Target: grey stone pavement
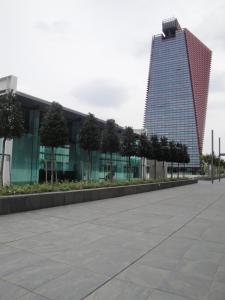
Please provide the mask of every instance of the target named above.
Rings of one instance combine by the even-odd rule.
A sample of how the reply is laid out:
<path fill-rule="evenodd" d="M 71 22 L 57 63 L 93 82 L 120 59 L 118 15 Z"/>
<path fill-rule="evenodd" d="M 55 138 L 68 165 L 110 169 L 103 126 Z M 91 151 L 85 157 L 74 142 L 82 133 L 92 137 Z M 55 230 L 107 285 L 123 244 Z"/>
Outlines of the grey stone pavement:
<path fill-rule="evenodd" d="M 0 300 L 75 300 L 79 299 L 94 300 L 202 300 L 225 300 L 225 179 L 219 183 L 200 182 L 199 184 L 117 198 L 10 215 L 0 216 Z"/>

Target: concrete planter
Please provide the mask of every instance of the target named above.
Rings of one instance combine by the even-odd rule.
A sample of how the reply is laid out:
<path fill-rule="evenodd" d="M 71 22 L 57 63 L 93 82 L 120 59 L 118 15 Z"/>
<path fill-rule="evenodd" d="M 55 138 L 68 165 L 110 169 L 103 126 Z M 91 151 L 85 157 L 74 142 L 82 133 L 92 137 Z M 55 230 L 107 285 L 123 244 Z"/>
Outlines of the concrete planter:
<path fill-rule="evenodd" d="M 209 176 L 201 176 L 203 177 L 198 177 L 198 181 L 199 180 L 211 181 L 211 177 Z M 213 180 L 214 179 L 215 180 L 219 180 L 219 177 L 218 176 L 214 176 Z M 225 175 L 221 175 L 220 178 L 220 179 L 224 179 L 225 177 Z"/>
<path fill-rule="evenodd" d="M 197 179 L 193 180 L 187 180 L 164 182 L 160 183 L 144 184 L 125 186 L 121 186 L 81 190 L 62 191 L 56 192 L 43 193 L 29 194 L 20 195 L 0 196 L 0 215 L 32 210 L 65 205 L 98 200 L 117 197 L 134 194 L 158 190 L 162 189 L 175 187 L 197 183 L 198 181 Z"/>

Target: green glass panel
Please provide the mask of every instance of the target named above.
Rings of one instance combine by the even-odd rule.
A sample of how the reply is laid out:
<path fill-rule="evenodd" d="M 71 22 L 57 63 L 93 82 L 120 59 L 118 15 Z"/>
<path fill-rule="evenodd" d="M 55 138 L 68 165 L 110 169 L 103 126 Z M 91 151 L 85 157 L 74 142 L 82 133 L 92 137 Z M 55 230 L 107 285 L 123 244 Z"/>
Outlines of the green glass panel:
<path fill-rule="evenodd" d="M 13 140 L 12 161 L 11 178 L 11 182 L 15 184 L 16 183 L 29 183 L 38 182 L 39 157 L 39 139 L 38 135 L 39 121 L 39 111 L 33 110 L 29 110 L 29 127 L 28 132 L 24 134 L 21 138 L 17 138 Z"/>
<path fill-rule="evenodd" d="M 45 180 L 45 169 L 47 163 L 48 174 L 50 173 L 51 167 L 51 148 L 40 146 L 38 133 L 39 131 L 39 111 L 35 110 L 29 110 L 27 113 L 27 118 L 29 125 L 26 126 L 27 132 L 19 139 L 14 139 L 13 146 L 12 169 L 11 175 L 12 183 L 30 183 L 39 182 L 39 176 L 41 181 Z M 72 126 L 72 134 L 73 138 L 70 145 L 68 145 L 54 149 L 54 158 L 57 166 L 58 178 L 61 180 L 67 179 L 72 180 L 83 180 L 87 179 L 88 169 L 88 153 L 80 147 L 77 141 L 78 139 L 79 125 L 75 122 Z M 91 180 L 101 180 L 106 179 L 110 171 L 110 153 L 105 154 L 97 151 L 92 151 L 92 163 Z M 128 161 L 127 157 L 123 157 L 117 153 L 112 155 L 112 163 L 114 175 L 113 179 L 128 179 Z M 132 169 L 131 178 L 139 178 L 140 159 L 136 157 L 131 157 L 131 163 Z"/>

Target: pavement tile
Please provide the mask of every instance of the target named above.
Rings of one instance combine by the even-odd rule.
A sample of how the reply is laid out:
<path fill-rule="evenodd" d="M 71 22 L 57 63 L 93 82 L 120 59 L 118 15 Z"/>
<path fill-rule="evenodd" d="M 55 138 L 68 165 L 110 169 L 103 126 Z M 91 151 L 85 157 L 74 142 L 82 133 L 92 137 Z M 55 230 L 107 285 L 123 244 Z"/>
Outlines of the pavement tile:
<path fill-rule="evenodd" d="M 194 220 L 190 223 L 185 226 L 181 229 L 174 235 L 177 237 L 182 237 L 196 239 L 200 239 L 203 234 L 208 228 L 210 226 L 211 222 L 205 219 L 196 218 L 196 220 Z"/>
<path fill-rule="evenodd" d="M 94 273 L 84 269 L 76 268 L 75 270 L 65 274 L 55 279 L 50 281 L 38 288 L 34 290 L 36 293 L 51 299 L 58 300 L 80 300 L 80 299 L 96 289 L 109 279 L 108 277 Z"/>
<path fill-rule="evenodd" d="M 178 260 L 180 260 L 185 254 L 192 246 L 194 242 L 192 239 L 176 238 L 169 238 L 162 242 L 159 246 L 154 249 L 147 255 L 145 256 L 147 257 L 151 255 L 155 255 L 168 258 Z M 145 259 L 144 257 L 143 260 Z"/>
<path fill-rule="evenodd" d="M 211 280 L 203 279 L 203 278 L 180 272 L 171 272 L 169 276 L 165 279 L 163 279 L 163 280 L 159 287 L 160 290 L 174 294 L 180 296 L 188 298 L 195 300 L 203 300 L 208 295 L 210 287 L 212 283 L 212 281 Z"/>
<path fill-rule="evenodd" d="M 146 300 L 190 300 L 190 298 L 186 298 L 165 292 L 160 291 L 156 290 L 154 290 L 150 297 Z"/>
<path fill-rule="evenodd" d="M 50 208 L 41 210 L 40 213 L 41 216 L 46 218 L 53 217 L 72 223 L 76 224 L 88 221 L 108 215 L 112 214 L 113 213 L 109 210 L 107 211 L 102 208 L 92 204 L 90 205 L 79 204 L 77 205 L 68 205 L 61 207 Z"/>
<path fill-rule="evenodd" d="M 212 221 L 224 221 L 225 219 L 224 214 L 224 210 L 212 209 L 212 208 L 205 211 L 201 214 L 201 217 Z"/>
<path fill-rule="evenodd" d="M 15 229 L 11 229 L 11 231 L 7 229 L 1 228 L 0 229 L 0 244 L 4 244 L 19 240 L 26 238 L 29 238 L 35 235 L 35 233 L 20 231 Z"/>
<path fill-rule="evenodd" d="M 74 224 L 76 222 L 73 220 L 65 219 L 52 216 L 43 216 L 35 212 L 34 212 L 33 216 L 31 212 L 28 213 L 22 213 L 23 217 L 21 220 L 20 214 L 16 214 L 12 217 L 10 214 L 9 219 L 2 221 L 0 217 L 0 228 L 3 229 L 16 233 L 20 236 L 20 235 L 25 234 L 28 236 L 35 233 L 39 233 L 51 231 L 59 229 L 64 227 L 68 227 Z"/>
<path fill-rule="evenodd" d="M 175 258 L 170 256 L 166 256 L 161 253 L 157 253 L 157 252 L 152 253 L 150 252 L 138 261 L 141 264 L 148 266 L 165 270 L 175 271 L 177 269 L 180 262 L 180 260 L 179 258 Z"/>
<path fill-rule="evenodd" d="M 210 260 L 190 260 L 184 259 L 182 260 L 181 260 L 177 268 L 177 271 L 187 274 L 195 276 L 201 277 L 204 279 L 213 280 L 214 277 L 217 271 L 219 264 L 214 261 Z"/>
<path fill-rule="evenodd" d="M 35 264 L 32 264 L 16 271 L 13 271 L 7 275 L 3 277 L 6 280 L 12 283 L 14 283 L 27 289 L 32 290 L 51 280 L 60 276 L 67 272 L 71 271 L 72 270 L 68 266 L 58 262 L 51 260 L 46 259 L 41 261 L 40 261 Z"/>
<path fill-rule="evenodd" d="M 225 232 L 224 227 L 225 229 L 224 223 L 223 226 L 212 226 L 205 231 L 202 236 L 202 239 L 208 241 L 219 243 L 221 243 L 225 244 Z"/>
<path fill-rule="evenodd" d="M 150 295 L 152 291 L 150 289 L 127 282 L 115 279 L 114 279 L 109 282 L 96 291 L 86 298 L 84 299 L 87 300 L 138 300 L 147 300 Z"/>
<path fill-rule="evenodd" d="M 136 263 L 118 275 L 117 278 L 123 280 L 134 283 L 138 285 L 153 288 L 158 288 L 162 282 L 164 278 L 168 277 L 170 273 L 170 271 L 161 269 L 154 268 Z"/>
<path fill-rule="evenodd" d="M 214 282 L 212 286 L 211 287 L 209 294 L 207 298 L 207 300 L 224 300 L 225 298 L 225 284 L 220 282 Z"/>
<path fill-rule="evenodd" d="M 2 280 L 0 278 L 0 299 L 3 300 L 15 300 L 19 299 L 20 296 L 24 295 L 28 292 L 25 288 L 24 290 L 23 288 L 10 283 Z"/>
<path fill-rule="evenodd" d="M 85 253 L 80 253 L 82 258 L 81 259 L 81 266 L 90 270 L 97 273 L 104 274 L 111 277 L 119 272 L 141 256 L 144 252 L 141 250 L 132 249 L 128 249 L 120 247 L 115 246 L 115 247 L 98 248 L 96 244 L 94 248 L 90 247 L 89 251 Z M 78 265 L 80 260 L 77 259 Z"/>
<path fill-rule="evenodd" d="M 64 251 L 70 249 L 79 249 L 82 247 L 86 248 L 88 244 L 93 242 L 104 237 L 108 237 L 110 235 L 115 234 L 119 231 L 117 229 L 113 229 L 109 227 L 94 225 L 96 224 L 82 223 L 84 224 L 75 225 L 68 228 L 63 228 L 59 230 L 52 232 L 43 233 L 35 236 L 31 238 L 11 243 L 10 245 L 18 248 L 27 250 L 31 250 L 36 253 L 45 254 L 50 257 L 55 253 Z"/>
<path fill-rule="evenodd" d="M 143 232 L 139 232 L 120 229 L 121 230 L 116 230 L 115 234 L 112 234 L 108 236 L 102 238 L 96 241 L 95 244 L 99 246 L 99 248 L 108 248 L 109 246 L 123 248 L 141 250 L 147 251 L 154 247 L 162 241 L 165 237 L 166 236 L 151 234 L 153 233 Z M 94 243 L 91 244 L 94 245 Z"/>
<path fill-rule="evenodd" d="M 21 269 L 28 266 L 39 263 L 44 260 L 44 258 L 38 255 L 36 255 L 27 251 L 25 251 L 8 246 L 3 246 L 5 247 L 0 247 L 0 277 L 6 276 L 6 275 Z"/>
<path fill-rule="evenodd" d="M 220 265 L 219 266 L 217 270 L 217 273 L 215 275 L 215 280 L 218 282 L 224 283 L 225 285 L 225 263 L 224 266 Z"/>
<path fill-rule="evenodd" d="M 216 263 L 220 261 L 223 256 L 224 250 L 224 244 L 220 244 L 211 242 L 203 241 L 196 241 L 190 249 L 185 253 L 184 258 L 186 258 L 192 260 L 211 260 L 215 262 Z"/>
<path fill-rule="evenodd" d="M 48 298 L 32 293 L 28 292 L 30 293 L 27 293 L 27 294 L 23 296 L 18 298 L 18 300 L 49 300 Z"/>

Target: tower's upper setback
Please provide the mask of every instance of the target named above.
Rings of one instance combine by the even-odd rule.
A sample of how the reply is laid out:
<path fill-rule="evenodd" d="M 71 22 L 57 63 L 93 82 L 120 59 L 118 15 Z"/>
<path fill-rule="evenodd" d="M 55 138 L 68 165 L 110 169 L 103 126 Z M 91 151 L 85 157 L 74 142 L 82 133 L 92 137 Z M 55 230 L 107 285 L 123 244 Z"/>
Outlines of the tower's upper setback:
<path fill-rule="evenodd" d="M 162 30 L 164 34 L 164 36 L 168 38 L 170 37 L 174 37 L 176 33 L 177 30 L 181 30 L 180 24 L 179 23 L 177 19 L 175 18 L 171 18 L 169 19 L 163 20 L 162 25 Z"/>
<path fill-rule="evenodd" d="M 205 122 L 207 103 L 211 57 L 211 52 L 202 42 L 186 29 L 182 29 L 176 17 L 162 21 L 162 34 L 153 36 L 152 42 L 151 55 L 146 102 L 144 122 L 145 127 L 151 135 L 156 134 L 159 136 L 165 136 L 170 140 L 183 143 L 187 145 L 191 159 L 190 166 L 196 167 L 199 166 L 199 156 L 202 150 L 203 143 Z"/>

